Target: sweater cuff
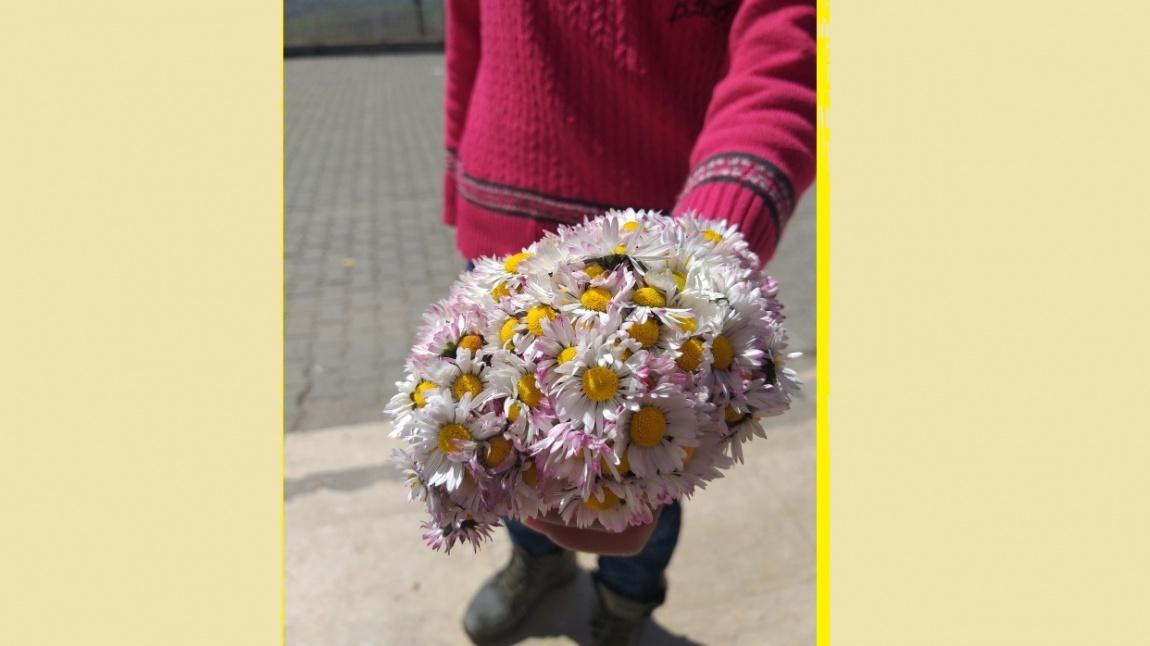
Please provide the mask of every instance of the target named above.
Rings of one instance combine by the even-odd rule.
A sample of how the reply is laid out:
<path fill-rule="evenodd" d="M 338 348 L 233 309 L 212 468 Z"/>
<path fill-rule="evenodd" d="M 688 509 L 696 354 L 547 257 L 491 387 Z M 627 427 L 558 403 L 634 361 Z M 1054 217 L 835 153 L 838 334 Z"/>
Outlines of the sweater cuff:
<path fill-rule="evenodd" d="M 442 212 L 443 222 L 447 225 L 456 226 L 457 196 L 456 174 L 458 162 L 456 154 L 450 148 L 445 154 L 445 167 L 443 187 L 443 201 Z"/>
<path fill-rule="evenodd" d="M 782 230 L 794 207 L 794 195 L 791 183 L 785 173 L 764 158 L 742 153 L 725 153 L 709 158 L 697 166 L 690 176 L 672 212 L 677 216 L 691 211 L 704 218 L 724 220 L 738 227 L 763 263 L 770 259 L 777 247 Z"/>

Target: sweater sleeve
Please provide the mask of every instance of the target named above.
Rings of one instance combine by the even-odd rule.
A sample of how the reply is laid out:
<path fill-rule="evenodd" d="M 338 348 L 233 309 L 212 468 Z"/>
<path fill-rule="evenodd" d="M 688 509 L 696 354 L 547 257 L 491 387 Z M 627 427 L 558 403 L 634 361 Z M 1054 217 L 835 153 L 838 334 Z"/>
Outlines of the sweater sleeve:
<path fill-rule="evenodd" d="M 726 220 L 739 227 L 764 263 L 772 256 L 797 198 L 814 180 L 816 135 L 816 14 L 813 0 L 744 0 L 733 19 L 729 39 L 729 63 L 725 77 L 715 86 L 702 128 L 691 154 L 691 171 L 674 209 L 675 215 L 693 211 L 707 217 Z"/>
<path fill-rule="evenodd" d="M 458 147 L 462 138 L 469 103 L 475 81 L 480 56 L 479 11 L 479 0 L 447 0 L 445 7 L 445 53 L 446 81 L 444 106 L 445 118 L 445 157 L 443 220 L 448 226 L 456 223 L 456 175 Z"/>

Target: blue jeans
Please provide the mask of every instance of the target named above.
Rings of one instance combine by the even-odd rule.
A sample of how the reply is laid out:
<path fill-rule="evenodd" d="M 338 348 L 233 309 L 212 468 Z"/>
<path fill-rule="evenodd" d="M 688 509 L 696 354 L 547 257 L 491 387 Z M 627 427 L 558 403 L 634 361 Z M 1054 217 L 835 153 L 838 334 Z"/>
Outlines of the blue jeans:
<path fill-rule="evenodd" d="M 678 501 L 664 507 L 654 530 L 646 546 L 636 555 L 627 557 L 599 556 L 598 571 L 592 574 L 594 580 L 621 596 L 641 603 L 663 603 L 666 591 L 663 573 L 668 565 L 678 540 L 681 523 L 681 507 Z M 532 557 L 558 553 L 563 550 L 545 536 L 514 520 L 504 519 L 513 543 Z"/>

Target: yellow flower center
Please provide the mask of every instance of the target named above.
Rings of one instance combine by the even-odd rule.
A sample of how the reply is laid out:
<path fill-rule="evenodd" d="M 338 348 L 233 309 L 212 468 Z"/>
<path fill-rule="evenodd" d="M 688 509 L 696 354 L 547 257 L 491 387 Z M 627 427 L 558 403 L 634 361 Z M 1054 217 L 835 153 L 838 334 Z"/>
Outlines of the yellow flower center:
<path fill-rule="evenodd" d="M 520 412 L 520 404 L 513 402 L 508 406 L 507 419 L 511 422 L 515 422 L 519 418 Z"/>
<path fill-rule="evenodd" d="M 500 282 L 491 292 L 492 297 L 497 301 L 510 296 L 510 291 L 505 282 Z"/>
<path fill-rule="evenodd" d="M 614 248 L 613 252 L 616 254 L 624 254 L 626 253 L 626 249 L 625 245 L 621 244 L 619 244 Z"/>
<path fill-rule="evenodd" d="M 635 231 L 639 229 L 639 223 L 636 221 L 630 221 L 623 224 L 622 228 L 624 231 L 631 232 Z"/>
<path fill-rule="evenodd" d="M 713 339 L 712 346 L 712 352 L 714 360 L 713 364 L 715 368 L 723 370 L 729 369 L 733 359 L 733 351 L 729 340 L 723 335 L 718 335 Z"/>
<path fill-rule="evenodd" d="M 633 301 L 640 306 L 659 307 L 665 306 L 666 302 L 664 297 L 657 289 L 650 287 L 642 287 L 634 292 Z"/>
<path fill-rule="evenodd" d="M 686 276 L 679 272 L 672 272 L 672 277 L 679 291 L 685 290 L 686 280 Z"/>
<path fill-rule="evenodd" d="M 533 464 L 528 464 L 522 475 L 524 483 L 534 488 L 538 482 L 539 475 L 538 471 Z"/>
<path fill-rule="evenodd" d="M 592 278 L 595 278 L 603 274 L 606 271 L 603 267 L 596 263 L 591 263 L 584 268 L 585 273 Z"/>
<path fill-rule="evenodd" d="M 540 321 L 545 317 L 550 320 L 555 318 L 557 314 L 555 310 L 546 305 L 537 305 L 529 310 L 527 314 L 527 322 L 529 331 L 536 336 L 542 336 L 544 332 Z"/>
<path fill-rule="evenodd" d="M 474 397 L 478 397 L 482 390 L 483 385 L 481 380 L 476 375 L 469 373 L 465 373 L 456 378 L 452 386 L 452 394 L 456 400 L 462 399 L 463 395 L 469 393 Z"/>
<path fill-rule="evenodd" d="M 743 419 L 745 415 L 730 405 L 727 405 L 724 410 L 724 418 L 727 423 L 736 423 Z"/>
<path fill-rule="evenodd" d="M 682 369 L 686 371 L 692 371 L 698 368 L 703 358 L 703 345 L 697 338 L 692 338 L 684 342 L 680 348 L 681 355 L 676 360 L 677 365 Z"/>
<path fill-rule="evenodd" d="M 649 317 L 641 323 L 634 323 L 627 329 L 630 336 L 641 344 L 645 348 L 651 347 L 658 341 L 659 335 L 659 327 L 654 317 Z"/>
<path fill-rule="evenodd" d="M 718 232 L 714 230 L 708 230 L 704 232 L 704 238 L 708 241 L 713 243 L 717 243 L 723 241 L 723 236 Z"/>
<path fill-rule="evenodd" d="M 520 322 L 514 318 L 509 318 L 502 326 L 500 332 L 500 341 L 505 344 L 512 340 L 515 333 L 515 329 Z"/>
<path fill-rule="evenodd" d="M 489 467 L 493 468 L 501 464 L 510 455 L 511 449 L 511 443 L 502 436 L 497 435 L 489 439 L 486 454 L 484 457 L 484 463 Z"/>
<path fill-rule="evenodd" d="M 620 500 L 616 494 L 609 489 L 603 488 L 599 497 L 593 495 L 583 503 L 586 507 L 596 511 L 604 511 L 613 508 L 619 504 Z"/>
<path fill-rule="evenodd" d="M 693 456 L 697 448 L 686 446 L 682 448 L 685 454 L 683 460 L 685 465 Z"/>
<path fill-rule="evenodd" d="M 426 398 L 423 393 L 429 390 L 437 387 L 437 384 L 425 380 L 418 384 L 411 396 L 416 406 L 421 408 L 426 405 Z"/>
<path fill-rule="evenodd" d="M 469 334 L 461 338 L 457 346 L 458 347 L 464 348 L 474 353 L 478 352 L 482 348 L 483 340 L 481 336 L 472 334 Z"/>
<path fill-rule="evenodd" d="M 608 400 L 614 397 L 618 390 L 618 376 L 610 369 L 599 366 L 595 366 L 588 369 L 584 374 L 582 381 L 583 389 L 586 396 L 593 401 L 600 402 Z"/>
<path fill-rule="evenodd" d="M 530 408 L 536 408 L 539 404 L 542 394 L 537 385 L 535 377 L 530 374 L 523 374 L 518 381 L 518 398 Z"/>
<path fill-rule="evenodd" d="M 448 453 L 455 451 L 459 442 L 469 441 L 473 438 L 466 427 L 460 424 L 451 423 L 441 427 L 438 434 L 438 446 L 441 452 Z"/>
<path fill-rule="evenodd" d="M 588 309 L 600 312 L 606 311 L 612 295 L 607 289 L 600 287 L 591 287 L 584 292 L 580 298 L 581 304 Z"/>
<path fill-rule="evenodd" d="M 521 262 L 531 257 L 531 254 L 527 252 L 522 252 L 513 255 L 507 258 L 504 263 L 505 270 L 509 273 L 516 273 Z"/>
<path fill-rule="evenodd" d="M 572 359 L 576 356 L 577 352 L 576 347 L 567 347 L 560 352 L 557 358 L 558 365 L 561 365 Z"/>
<path fill-rule="evenodd" d="M 633 443 L 644 448 L 651 448 L 659 444 L 666 432 L 666 418 L 662 411 L 655 407 L 649 406 L 643 406 L 631 416 L 629 431 L 630 437 Z"/>

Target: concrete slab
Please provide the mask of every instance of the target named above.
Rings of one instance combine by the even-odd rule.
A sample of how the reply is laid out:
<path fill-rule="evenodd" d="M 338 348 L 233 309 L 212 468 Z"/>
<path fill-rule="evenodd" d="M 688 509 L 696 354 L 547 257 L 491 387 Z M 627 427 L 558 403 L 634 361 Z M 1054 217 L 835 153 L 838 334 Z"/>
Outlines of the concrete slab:
<path fill-rule="evenodd" d="M 402 481 L 386 460 L 397 442 L 387 437 L 388 424 L 378 423 L 288 434 L 285 461 L 286 528 L 286 641 L 290 646 L 449 645 L 469 643 L 458 622 L 473 591 L 508 559 L 510 544 L 502 530 L 476 554 L 462 548 L 447 556 L 423 546 L 417 525 L 425 518 L 421 507 L 405 502 Z M 643 644 L 795 645 L 814 644 L 815 564 L 815 447 L 813 361 L 809 358 L 795 362 L 810 387 L 791 412 L 769 427 L 769 438 L 748 445 L 747 460 L 684 505 L 684 524 L 678 549 L 667 573 L 670 585 L 667 603 L 657 610 L 645 632 Z M 574 583 L 546 598 L 512 639 L 527 644 L 587 644 L 587 618 L 593 594 L 586 571 Z M 594 568 L 595 556 L 579 555 L 584 570 Z"/>

